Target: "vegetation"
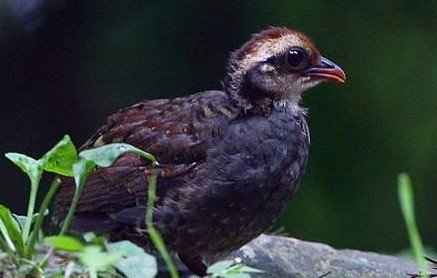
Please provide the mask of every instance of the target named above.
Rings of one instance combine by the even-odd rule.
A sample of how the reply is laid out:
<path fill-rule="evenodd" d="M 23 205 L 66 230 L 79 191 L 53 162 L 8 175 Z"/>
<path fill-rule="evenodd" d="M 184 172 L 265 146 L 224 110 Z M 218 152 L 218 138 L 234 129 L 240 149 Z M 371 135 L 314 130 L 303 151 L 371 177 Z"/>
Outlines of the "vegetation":
<path fill-rule="evenodd" d="M 19 153 L 9 153 L 5 156 L 18 166 L 30 179 L 30 193 L 27 212 L 27 216 L 19 216 L 12 213 L 7 207 L 0 204 L 0 277 L 22 277 L 26 276 L 41 277 L 66 277 L 84 275 L 91 277 L 154 277 L 157 273 L 157 265 L 156 258 L 149 254 L 145 253 L 143 249 L 127 241 L 108 243 L 104 237 L 97 236 L 92 233 L 87 233 L 78 238 L 66 235 L 86 180 L 91 171 L 96 167 L 108 167 L 123 153 L 132 152 L 149 160 L 154 164 L 158 164 L 154 156 L 130 145 L 121 143 L 111 144 L 78 153 L 69 136 L 65 136 L 60 142 L 38 160 Z M 36 200 L 41 179 L 44 172 L 50 172 L 60 175 L 74 178 L 76 186 L 72 204 L 63 223 L 58 235 L 45 236 L 42 230 L 42 225 L 48 214 L 48 208 L 60 185 L 60 179 L 56 178 L 47 191 L 37 213 L 34 213 L 36 206 Z M 155 197 L 157 176 L 153 173 L 149 180 L 147 209 L 145 220 L 150 238 L 161 256 L 166 263 L 172 278 L 180 277 L 159 233 L 153 226 L 153 208 Z M 245 278 L 250 277 L 250 273 L 258 273 L 262 271 L 232 261 L 222 261 L 213 265 L 208 269 L 212 277 L 237 278 Z"/>
<path fill-rule="evenodd" d="M 414 199 L 411 181 L 408 175 L 403 173 L 398 176 L 398 196 L 400 203 L 401 209 L 403 214 L 407 229 L 411 244 L 411 248 L 414 255 L 415 260 L 420 270 L 419 274 L 413 274 L 409 276 L 414 277 L 437 277 L 437 274 L 427 274 L 426 260 L 433 264 L 437 265 L 437 262 L 434 260 L 426 257 L 425 249 L 422 242 L 416 222 L 415 218 L 414 207 Z"/>

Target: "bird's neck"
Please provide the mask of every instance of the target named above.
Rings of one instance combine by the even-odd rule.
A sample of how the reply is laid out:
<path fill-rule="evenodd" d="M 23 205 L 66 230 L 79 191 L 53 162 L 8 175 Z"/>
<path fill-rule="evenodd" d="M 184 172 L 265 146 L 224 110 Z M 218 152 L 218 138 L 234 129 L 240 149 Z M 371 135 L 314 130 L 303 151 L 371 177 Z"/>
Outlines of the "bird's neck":
<path fill-rule="evenodd" d="M 235 88 L 231 88 L 227 87 L 226 90 L 234 101 L 241 107 L 245 114 L 256 115 L 266 115 L 270 114 L 275 107 L 287 107 L 298 110 L 305 110 L 300 106 L 301 94 L 279 95 L 273 92 L 268 92 L 262 91 L 254 87 L 242 85 L 242 86 Z"/>

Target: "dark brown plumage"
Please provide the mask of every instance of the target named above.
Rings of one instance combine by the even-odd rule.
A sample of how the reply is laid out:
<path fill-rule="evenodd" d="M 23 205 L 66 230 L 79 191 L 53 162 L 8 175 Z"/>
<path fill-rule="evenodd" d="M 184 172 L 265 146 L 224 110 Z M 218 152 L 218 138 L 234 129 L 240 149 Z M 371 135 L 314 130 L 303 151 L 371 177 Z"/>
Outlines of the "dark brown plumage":
<path fill-rule="evenodd" d="M 123 142 L 131 144 L 155 155 L 161 165 L 155 168 L 148 162 L 133 154 L 124 154 L 112 167 L 97 169 L 90 175 L 79 203 L 71 228 L 75 232 L 93 231 L 108 234 L 112 240 L 129 239 L 149 249 L 150 245 L 144 225 L 144 211 L 147 195 L 148 176 L 154 168 L 161 169 L 158 184 L 158 199 L 155 206 L 154 221 L 170 250 L 176 252 L 184 263 L 198 275 L 204 275 L 206 268 L 200 259 L 213 258 L 237 248 L 248 242 L 268 228 L 279 215 L 286 202 L 294 193 L 306 165 L 309 143 L 309 134 L 304 111 L 299 104 L 302 92 L 323 81 L 345 82 L 345 74 L 340 68 L 322 56 L 306 36 L 286 28 L 270 28 L 258 34 L 231 55 L 223 91 L 208 91 L 180 98 L 144 101 L 121 110 L 110 117 L 105 125 L 84 144 L 82 150 L 114 142 Z M 65 215 L 71 202 L 73 188 L 71 179 L 65 179 L 55 202 L 55 219 L 59 220 Z"/>

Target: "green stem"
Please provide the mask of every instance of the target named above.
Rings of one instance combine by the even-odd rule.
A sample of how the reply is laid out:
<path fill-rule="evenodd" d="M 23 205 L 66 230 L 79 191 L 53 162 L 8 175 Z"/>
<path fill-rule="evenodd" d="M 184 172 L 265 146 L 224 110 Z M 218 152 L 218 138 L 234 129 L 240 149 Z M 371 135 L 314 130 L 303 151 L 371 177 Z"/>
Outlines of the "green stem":
<path fill-rule="evenodd" d="M 38 262 L 39 267 L 42 269 L 44 269 L 46 266 L 48 262 L 48 261 L 53 254 L 53 248 L 50 248 L 41 261 Z"/>
<path fill-rule="evenodd" d="M 24 258 L 20 258 L 20 262 L 23 262 L 30 265 L 31 267 L 30 271 L 29 269 L 30 275 L 32 277 L 38 278 L 43 277 L 42 275 L 42 271 L 38 264 L 30 260 Z"/>
<path fill-rule="evenodd" d="M 152 226 L 148 227 L 148 231 L 150 238 L 156 249 L 157 249 L 161 256 L 164 260 L 170 273 L 171 278 L 178 278 L 180 277 L 176 268 L 172 261 L 172 260 L 166 248 L 163 240 L 161 235 L 160 234 L 157 229 Z"/>
<path fill-rule="evenodd" d="M 146 217 L 145 219 L 147 227 L 152 227 L 153 225 L 153 210 L 154 204 L 156 197 L 156 191 L 157 177 L 156 173 L 153 172 L 150 178 L 148 188 L 148 196 L 146 210 Z"/>
<path fill-rule="evenodd" d="M 49 189 L 49 190 L 45 196 L 41 205 L 39 211 L 36 221 L 34 225 L 33 231 L 25 248 L 25 256 L 26 258 L 30 258 L 33 253 L 36 240 L 38 235 L 41 228 L 41 226 L 45 217 L 45 213 L 53 197 L 57 191 L 61 183 L 60 179 L 56 178 L 52 183 Z"/>
<path fill-rule="evenodd" d="M 157 159 L 151 154 L 147 152 L 140 150 L 142 149 L 134 148 L 133 153 L 137 154 L 151 161 L 153 165 L 157 165 L 158 163 Z"/>
<path fill-rule="evenodd" d="M 40 172 L 35 178 L 31 178 L 31 187 L 29 203 L 27 213 L 25 224 L 23 231 L 23 242 L 26 243 L 29 236 L 33 217 L 36 201 L 38 189 L 41 178 L 42 172 Z"/>
<path fill-rule="evenodd" d="M 164 243 L 162 237 L 158 231 L 153 225 L 153 214 L 154 204 L 156 197 L 156 193 L 157 175 L 154 171 L 150 178 L 148 190 L 148 198 L 147 202 L 145 220 L 149 235 L 151 240 L 155 247 L 158 251 L 165 262 L 172 278 L 180 278 L 177 270 L 173 263 Z"/>
<path fill-rule="evenodd" d="M 5 243 L 5 249 L 8 249 L 9 254 L 10 253 L 14 253 L 16 252 L 16 248 L 9 235 L 9 233 L 6 227 L 1 219 L 0 220 L 0 235 L 2 235 L 4 239 Z"/>
<path fill-rule="evenodd" d="M 411 181 L 407 174 L 401 173 L 398 177 L 398 196 L 409 236 L 410 241 L 411 245 L 415 258 L 415 259 L 420 271 L 420 277 L 426 277 L 426 273 L 427 271 L 425 257 L 426 256 L 423 245 L 417 225 L 415 218 L 414 209 L 414 202 L 413 191 Z"/>
<path fill-rule="evenodd" d="M 65 234 L 68 230 L 77 207 L 78 202 L 83 190 L 83 186 L 77 186 L 73 197 L 73 200 L 68 211 L 67 216 L 66 216 L 60 232 L 59 235 L 65 235 Z"/>

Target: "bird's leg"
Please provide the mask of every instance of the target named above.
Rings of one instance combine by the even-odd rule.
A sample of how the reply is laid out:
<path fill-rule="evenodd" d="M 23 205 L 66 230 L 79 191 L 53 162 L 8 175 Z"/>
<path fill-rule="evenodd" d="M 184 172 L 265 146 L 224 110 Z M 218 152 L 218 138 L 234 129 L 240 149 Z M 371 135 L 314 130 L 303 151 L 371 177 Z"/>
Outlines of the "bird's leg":
<path fill-rule="evenodd" d="M 203 277 L 207 276 L 207 267 L 202 260 L 203 259 L 199 256 L 193 256 L 183 252 L 179 252 L 178 255 L 180 259 L 190 271 L 191 271 L 196 275 Z"/>

